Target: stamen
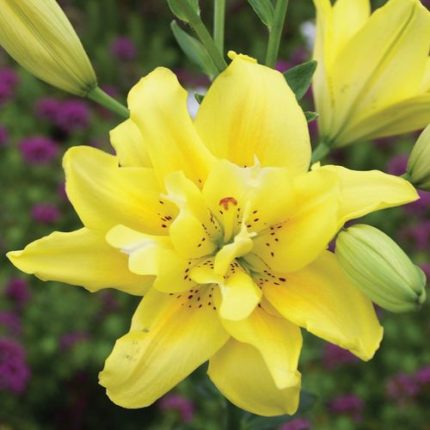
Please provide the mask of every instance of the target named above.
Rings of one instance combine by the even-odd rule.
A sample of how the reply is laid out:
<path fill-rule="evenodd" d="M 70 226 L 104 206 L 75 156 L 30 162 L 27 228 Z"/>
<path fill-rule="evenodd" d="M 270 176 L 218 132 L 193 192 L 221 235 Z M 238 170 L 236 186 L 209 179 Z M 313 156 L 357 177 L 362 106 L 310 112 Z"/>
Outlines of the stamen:
<path fill-rule="evenodd" d="M 232 204 L 235 206 L 237 206 L 238 202 L 237 201 L 234 197 L 224 197 L 226 198 L 222 198 L 219 202 L 219 205 L 223 206 L 224 209 L 227 210 L 229 209 L 229 205 Z M 222 214 L 222 211 L 219 212 Z"/>

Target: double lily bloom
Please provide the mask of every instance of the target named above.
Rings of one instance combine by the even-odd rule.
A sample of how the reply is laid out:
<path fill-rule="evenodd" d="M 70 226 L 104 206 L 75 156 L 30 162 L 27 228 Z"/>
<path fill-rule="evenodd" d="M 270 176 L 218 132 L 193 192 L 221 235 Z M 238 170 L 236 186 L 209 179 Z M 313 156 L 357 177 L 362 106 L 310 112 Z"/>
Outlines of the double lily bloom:
<path fill-rule="evenodd" d="M 187 111 L 187 94 L 169 69 L 158 68 L 140 81 L 129 93 L 130 118 L 113 130 L 111 136 L 116 156 L 86 146 L 71 148 L 64 157 L 67 194 L 85 227 L 71 233 L 56 232 L 27 246 L 24 250 L 9 253 L 9 258 L 19 269 L 45 280 L 55 280 L 86 287 L 90 291 L 111 287 L 143 297 L 133 317 L 129 332 L 118 340 L 99 378 L 113 402 L 130 409 L 150 405 L 208 360 L 208 377 L 232 403 L 253 413 L 266 416 L 294 413 L 298 407 L 301 377 L 297 367 L 302 343 L 301 328 L 344 348 L 366 361 L 372 358 L 380 343 L 383 333 L 372 304 L 346 277 L 328 244 L 347 221 L 377 210 L 417 200 L 417 192 L 406 180 L 376 171 L 358 172 L 335 166 L 310 166 L 311 149 L 305 116 L 281 74 L 242 55 L 234 55 L 230 66 L 213 82 L 193 122 Z"/>
<path fill-rule="evenodd" d="M 318 63 L 313 86 L 321 138 L 329 145 L 342 146 L 361 140 L 400 134 L 424 128 L 430 123 L 430 12 L 417 0 L 390 0 L 382 7 L 370 14 L 370 0 L 337 0 L 333 6 L 329 0 L 314 0 L 317 10 L 317 32 L 314 56 Z"/>

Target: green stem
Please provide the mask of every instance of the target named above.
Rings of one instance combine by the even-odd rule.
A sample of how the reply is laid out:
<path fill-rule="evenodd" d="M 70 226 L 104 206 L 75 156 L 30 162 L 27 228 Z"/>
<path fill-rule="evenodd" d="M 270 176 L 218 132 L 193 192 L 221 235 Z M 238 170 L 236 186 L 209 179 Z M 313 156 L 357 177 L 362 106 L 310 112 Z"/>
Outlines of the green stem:
<path fill-rule="evenodd" d="M 224 44 L 225 22 L 225 18 L 226 0 L 214 0 L 214 41 L 216 46 L 220 53 L 224 53 Z"/>
<path fill-rule="evenodd" d="M 100 105 L 113 112 L 125 119 L 128 119 L 130 115 L 129 110 L 123 105 L 114 99 L 106 93 L 100 88 L 96 87 L 91 91 L 87 95 L 87 97 Z"/>
<path fill-rule="evenodd" d="M 219 73 L 223 71 L 227 66 L 227 64 L 221 52 L 217 47 L 214 41 L 206 27 L 200 17 L 186 1 L 181 1 L 183 2 L 178 2 L 178 7 L 180 7 L 182 12 L 186 18 L 187 21 L 194 31 L 202 43 L 205 47 L 208 53 L 212 59 Z"/>
<path fill-rule="evenodd" d="M 285 22 L 286 16 L 289 0 L 277 0 L 275 7 L 274 14 L 274 20 L 271 28 L 270 33 L 266 57 L 266 65 L 270 67 L 275 67 L 278 56 L 280 42 Z"/>
<path fill-rule="evenodd" d="M 226 415 L 225 430 L 240 430 L 241 426 L 241 423 L 242 411 L 234 405 L 228 401 L 226 399 Z"/>
<path fill-rule="evenodd" d="M 317 146 L 313 152 L 311 161 L 314 163 L 319 161 L 323 158 L 328 155 L 331 149 L 331 145 L 329 142 L 322 140 Z"/>

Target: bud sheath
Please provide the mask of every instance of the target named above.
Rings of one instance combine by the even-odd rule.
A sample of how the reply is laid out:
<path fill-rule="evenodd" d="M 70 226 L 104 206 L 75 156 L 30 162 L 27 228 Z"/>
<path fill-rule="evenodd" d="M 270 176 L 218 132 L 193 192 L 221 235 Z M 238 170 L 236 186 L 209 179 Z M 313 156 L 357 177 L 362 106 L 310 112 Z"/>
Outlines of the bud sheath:
<path fill-rule="evenodd" d="M 336 244 L 336 255 L 344 271 L 356 286 L 374 302 L 383 308 L 393 312 L 405 312 L 417 309 L 425 301 L 426 295 L 425 289 L 426 279 L 422 270 L 416 266 L 396 243 L 384 233 L 377 229 L 368 225 L 355 225 L 341 232 L 338 236 Z"/>
<path fill-rule="evenodd" d="M 413 149 L 408 162 L 407 173 L 412 183 L 417 187 L 424 190 L 430 190 L 430 124 L 422 133 L 418 139 Z"/>
<path fill-rule="evenodd" d="M 22 66 L 34 75 L 44 81 L 67 92 L 81 96 L 85 96 L 97 86 L 96 75 L 85 51 L 71 24 L 55 0 L 0 0 L 0 45 Z"/>

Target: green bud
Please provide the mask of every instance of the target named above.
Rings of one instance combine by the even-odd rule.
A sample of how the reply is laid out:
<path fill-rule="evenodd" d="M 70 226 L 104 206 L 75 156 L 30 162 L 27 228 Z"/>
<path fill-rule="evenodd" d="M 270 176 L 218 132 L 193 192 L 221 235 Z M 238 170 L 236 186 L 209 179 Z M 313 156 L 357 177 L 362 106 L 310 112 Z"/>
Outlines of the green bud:
<path fill-rule="evenodd" d="M 411 182 L 418 188 L 429 191 L 430 189 L 430 124 L 422 133 L 418 139 L 413 149 L 408 162 L 407 173 Z"/>
<path fill-rule="evenodd" d="M 381 307 L 390 311 L 399 313 L 418 309 L 424 302 L 426 298 L 425 288 L 426 284 L 426 278 L 423 271 L 415 265 L 397 244 L 384 233 L 377 229 L 368 225 L 355 225 L 339 233 L 336 243 L 336 255 L 342 267 L 347 275 L 356 286 L 375 303 Z"/>
<path fill-rule="evenodd" d="M 55 0 L 0 0 L 0 45 L 23 67 L 35 76 L 48 83 L 67 92 L 81 96 L 85 96 L 97 86 L 96 75 L 81 43 L 71 24 Z"/>

